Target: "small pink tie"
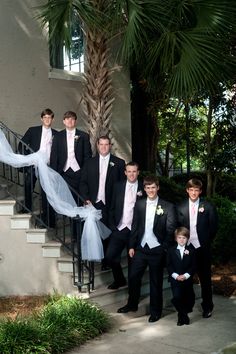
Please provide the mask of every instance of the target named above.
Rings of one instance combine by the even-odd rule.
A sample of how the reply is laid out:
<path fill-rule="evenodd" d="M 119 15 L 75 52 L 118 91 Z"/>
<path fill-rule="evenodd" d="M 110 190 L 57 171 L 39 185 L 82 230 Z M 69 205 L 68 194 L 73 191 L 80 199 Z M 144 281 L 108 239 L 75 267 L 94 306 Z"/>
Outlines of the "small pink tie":
<path fill-rule="evenodd" d="M 191 216 L 194 216 L 195 214 L 195 206 L 192 202 L 191 211 Z"/>
<path fill-rule="evenodd" d="M 129 185 L 128 192 L 128 201 L 132 203 L 134 198 L 133 193 L 133 186 L 131 185 Z"/>

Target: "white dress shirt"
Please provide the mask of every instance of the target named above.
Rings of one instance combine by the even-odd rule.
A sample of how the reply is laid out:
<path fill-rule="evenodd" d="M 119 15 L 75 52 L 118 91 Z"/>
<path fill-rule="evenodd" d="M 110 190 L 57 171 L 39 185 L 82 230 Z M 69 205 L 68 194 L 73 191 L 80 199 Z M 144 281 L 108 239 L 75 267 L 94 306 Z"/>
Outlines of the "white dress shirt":
<path fill-rule="evenodd" d="M 47 162 L 48 163 L 49 163 L 51 150 L 52 142 L 52 132 L 51 128 L 45 128 L 43 125 L 42 128 L 42 132 L 40 146 L 39 151 L 40 151 L 46 154 Z"/>
<path fill-rule="evenodd" d="M 74 129 L 70 131 L 68 130 L 66 130 L 67 143 L 67 160 L 64 168 L 64 172 L 68 170 L 70 168 L 75 172 L 81 169 L 75 157 L 74 145 L 75 143 L 75 129 Z"/>
<path fill-rule="evenodd" d="M 158 196 L 155 200 L 151 200 L 147 198 L 145 224 L 145 230 L 141 244 L 142 247 L 144 247 L 146 243 L 149 247 L 151 249 L 155 247 L 160 246 L 160 244 L 157 239 L 153 231 L 153 227 L 158 201 Z"/>
<path fill-rule="evenodd" d="M 109 161 L 110 159 L 110 154 L 109 154 L 105 156 L 99 155 L 99 186 L 98 193 L 97 197 L 96 202 L 102 201 L 105 206 L 105 186 L 107 173 Z"/>

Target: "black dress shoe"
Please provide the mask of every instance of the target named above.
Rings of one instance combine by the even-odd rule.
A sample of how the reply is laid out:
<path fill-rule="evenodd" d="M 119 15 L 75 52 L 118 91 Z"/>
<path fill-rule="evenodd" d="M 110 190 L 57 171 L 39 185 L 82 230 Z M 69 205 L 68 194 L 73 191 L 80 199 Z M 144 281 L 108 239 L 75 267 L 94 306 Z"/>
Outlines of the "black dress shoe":
<path fill-rule="evenodd" d="M 181 314 L 183 313 L 179 314 L 178 313 L 178 317 L 177 326 L 188 325 L 190 324 L 190 320 L 187 314 Z"/>
<path fill-rule="evenodd" d="M 183 320 L 182 319 L 178 319 L 177 324 L 177 326 L 181 326 L 185 324 Z"/>
<path fill-rule="evenodd" d="M 160 315 L 151 315 L 148 320 L 148 322 L 153 323 L 153 322 L 157 322 L 161 317 Z"/>
<path fill-rule="evenodd" d="M 114 282 L 107 286 L 109 287 L 106 288 L 113 290 L 117 289 L 126 285 L 126 281 L 122 283 L 120 283 Z"/>
<path fill-rule="evenodd" d="M 212 311 L 203 311 L 202 317 L 205 318 L 210 318 L 212 315 Z"/>
<path fill-rule="evenodd" d="M 126 305 L 122 307 L 117 310 L 117 313 L 125 313 L 132 312 L 136 312 L 138 308 L 136 307 L 131 307 L 127 305 Z"/>
<path fill-rule="evenodd" d="M 110 267 L 106 265 L 102 265 L 101 267 L 101 271 L 105 271 L 110 270 Z"/>
<path fill-rule="evenodd" d="M 183 318 L 183 321 L 185 325 L 189 325 L 190 324 L 190 320 L 188 316 L 189 315 L 185 315 Z"/>

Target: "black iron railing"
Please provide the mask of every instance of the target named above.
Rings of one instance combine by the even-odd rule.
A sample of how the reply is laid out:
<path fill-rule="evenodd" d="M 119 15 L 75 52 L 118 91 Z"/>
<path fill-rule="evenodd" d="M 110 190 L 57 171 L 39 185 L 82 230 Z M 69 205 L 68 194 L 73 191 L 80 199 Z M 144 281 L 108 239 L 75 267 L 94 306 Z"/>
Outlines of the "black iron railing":
<path fill-rule="evenodd" d="M 51 218 L 49 204 L 47 210 L 47 215 L 43 217 L 42 204 L 42 191 L 39 182 L 33 189 L 33 183 L 31 183 L 32 189 L 30 192 L 32 196 L 32 207 L 30 208 L 26 205 L 24 195 L 25 197 L 25 179 L 29 177 L 33 180 L 34 176 L 33 170 L 33 166 L 22 168 L 15 168 L 0 161 L 0 176 L 1 180 L 0 187 L 5 190 L 5 193 L 10 197 L 16 201 L 16 211 L 19 213 L 30 213 L 32 216 L 32 222 L 35 227 L 50 229 L 53 238 L 61 243 L 66 253 L 70 255 L 73 266 L 73 284 L 78 287 L 80 292 L 85 289 L 89 292 L 94 289 L 94 263 L 92 262 L 82 260 L 81 249 L 81 238 L 83 226 L 83 222 L 79 216 L 72 218 L 58 214 L 53 210 L 55 221 L 52 228 L 50 224 Z M 9 129 L 3 122 L 0 122 L 0 128 L 5 135 L 14 153 L 23 153 L 27 151 L 27 154 L 35 152 L 20 139 L 23 137 Z M 72 189 L 73 195 L 77 195 L 78 205 L 84 202 L 82 198 Z"/>

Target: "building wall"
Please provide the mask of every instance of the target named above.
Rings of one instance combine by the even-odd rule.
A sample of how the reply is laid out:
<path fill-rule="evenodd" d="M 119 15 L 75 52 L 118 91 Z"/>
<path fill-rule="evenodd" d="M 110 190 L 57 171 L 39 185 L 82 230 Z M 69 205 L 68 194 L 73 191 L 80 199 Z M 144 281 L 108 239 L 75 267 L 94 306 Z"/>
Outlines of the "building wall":
<path fill-rule="evenodd" d="M 40 124 L 40 113 L 45 108 L 51 108 L 55 113 L 55 118 L 54 127 L 57 129 L 63 129 L 62 119 L 63 113 L 68 110 L 72 110 L 76 112 L 78 116 L 78 125 L 82 130 L 87 130 L 86 123 L 86 118 L 83 113 L 80 103 L 82 90 L 82 81 L 63 79 L 56 79 L 54 75 L 50 72 L 49 57 L 46 35 L 42 31 L 39 24 L 35 18 L 36 12 L 35 6 L 43 2 L 39 0 L 1 0 L 0 5 L 0 108 L 0 120 L 4 122 L 9 128 L 16 132 L 23 134 L 28 127 Z M 128 160 L 130 159 L 131 141 L 130 100 L 128 74 L 124 71 L 114 73 L 114 88 L 116 100 L 114 106 L 112 124 L 111 128 L 114 138 L 116 154 Z"/>

